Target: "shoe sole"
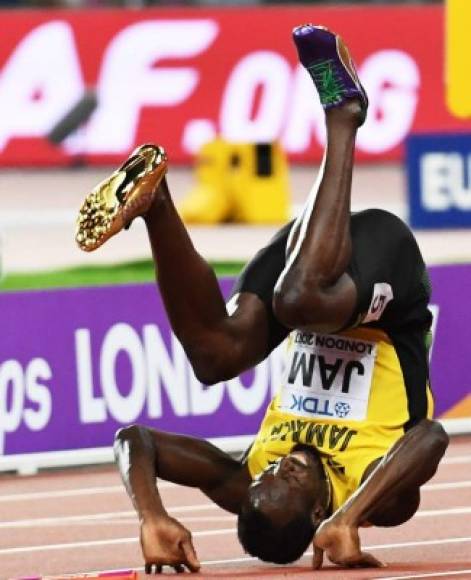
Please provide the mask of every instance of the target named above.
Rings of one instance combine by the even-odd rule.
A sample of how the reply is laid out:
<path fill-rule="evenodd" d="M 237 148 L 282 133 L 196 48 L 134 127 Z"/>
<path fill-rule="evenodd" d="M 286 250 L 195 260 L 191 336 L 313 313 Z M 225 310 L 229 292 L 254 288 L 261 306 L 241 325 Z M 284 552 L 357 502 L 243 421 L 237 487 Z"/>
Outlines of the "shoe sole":
<path fill-rule="evenodd" d="M 368 101 L 368 97 L 364 88 L 362 85 L 357 73 L 356 68 L 352 59 L 348 48 L 344 42 L 341 36 L 332 31 L 328 28 L 320 25 L 306 24 L 295 28 L 295 31 L 304 26 L 309 26 L 326 32 L 332 35 L 335 39 L 336 53 L 341 65 L 356 87 L 358 91 L 362 107 L 362 116 L 360 126 L 365 120 L 369 102 Z M 304 64 L 305 67 L 312 76 L 310 69 L 312 65 Z M 353 98 L 347 96 L 345 98 Z"/>
<path fill-rule="evenodd" d="M 166 154 L 162 147 L 151 145 L 142 145 L 134 151 L 124 164 L 109 177 L 98 185 L 94 189 L 85 199 L 79 211 L 76 234 L 75 239 L 80 249 L 89 252 L 93 251 L 101 246 L 110 238 L 129 226 L 136 217 L 144 215 L 149 208 L 153 200 L 155 191 L 165 175 L 168 167 Z"/>

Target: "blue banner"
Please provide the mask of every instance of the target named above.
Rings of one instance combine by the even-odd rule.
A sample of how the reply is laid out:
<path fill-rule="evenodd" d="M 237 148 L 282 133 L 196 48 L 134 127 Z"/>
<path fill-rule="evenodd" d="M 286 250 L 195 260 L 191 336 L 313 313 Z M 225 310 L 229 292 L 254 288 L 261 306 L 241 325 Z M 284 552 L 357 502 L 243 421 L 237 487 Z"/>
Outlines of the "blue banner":
<path fill-rule="evenodd" d="M 410 213 L 410 223 L 412 227 L 425 229 L 440 228 L 467 227 L 471 226 L 471 134 L 430 134 L 426 135 L 412 135 L 406 142 L 406 161 L 408 177 L 408 186 Z"/>

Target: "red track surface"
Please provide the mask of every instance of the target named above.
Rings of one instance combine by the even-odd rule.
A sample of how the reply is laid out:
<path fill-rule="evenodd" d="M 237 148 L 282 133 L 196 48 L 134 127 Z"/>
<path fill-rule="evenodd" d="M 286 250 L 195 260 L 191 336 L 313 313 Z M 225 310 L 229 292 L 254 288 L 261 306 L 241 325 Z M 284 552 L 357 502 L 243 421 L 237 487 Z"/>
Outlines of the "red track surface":
<path fill-rule="evenodd" d="M 53 574 L 65 574 L 116 569 L 140 568 L 143 579 L 141 556 L 137 540 L 138 529 L 134 513 L 115 470 L 109 468 L 62 471 L 25 478 L 6 476 L 0 478 L 0 578 Z M 420 511 L 408 524 L 392 529 L 362 529 L 363 545 L 388 564 L 386 568 L 373 570 L 339 570 L 329 565 L 314 575 L 323 579 L 418 578 L 438 578 L 471 579 L 471 438 L 458 438 L 453 440 L 438 473 L 423 491 Z M 199 577 L 215 579 L 274 578 L 310 578 L 314 577 L 308 555 L 296 565 L 282 567 L 263 564 L 244 555 L 237 541 L 234 517 L 213 506 L 201 492 L 163 483 L 162 494 L 170 512 L 192 530 L 197 551 L 203 566 Z"/>

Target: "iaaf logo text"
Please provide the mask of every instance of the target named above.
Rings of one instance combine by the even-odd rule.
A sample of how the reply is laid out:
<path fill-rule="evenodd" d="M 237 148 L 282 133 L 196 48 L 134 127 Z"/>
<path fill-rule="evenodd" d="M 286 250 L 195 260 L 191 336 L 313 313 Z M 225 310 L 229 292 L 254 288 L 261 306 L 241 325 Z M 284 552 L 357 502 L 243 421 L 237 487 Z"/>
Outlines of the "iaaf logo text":
<path fill-rule="evenodd" d="M 222 33 L 216 19 L 197 19 L 143 20 L 125 26 L 110 39 L 99 64 L 96 85 L 99 105 L 81 134 L 65 142 L 66 151 L 90 154 L 123 154 L 135 145 L 141 115 L 144 107 L 164 108 L 159 123 L 165 124 L 165 109 L 182 106 L 183 128 L 177 138 L 178 147 L 187 155 L 218 133 L 231 140 L 281 141 L 288 153 L 304 153 L 314 141 L 322 146 L 325 140 L 323 114 L 306 71 L 299 65 L 294 67 L 273 47 L 248 52 L 225 71 L 222 84 L 202 73 L 195 58 L 203 62 L 209 49 L 221 41 Z M 13 138 L 44 137 L 83 95 L 86 84 L 80 56 L 71 24 L 62 20 L 51 20 L 32 29 L 24 35 L 4 62 L 0 78 L 0 101 L 3 120 L 0 127 L 0 153 Z M 419 69 L 412 56 L 400 49 L 384 49 L 372 53 L 359 64 L 359 74 L 369 93 L 370 111 L 367 122 L 358 135 L 357 146 L 361 151 L 372 154 L 384 153 L 398 145 L 410 131 L 415 117 L 420 79 Z M 190 108 L 192 94 L 201 86 L 209 87 L 214 118 L 200 118 L 197 111 Z"/>

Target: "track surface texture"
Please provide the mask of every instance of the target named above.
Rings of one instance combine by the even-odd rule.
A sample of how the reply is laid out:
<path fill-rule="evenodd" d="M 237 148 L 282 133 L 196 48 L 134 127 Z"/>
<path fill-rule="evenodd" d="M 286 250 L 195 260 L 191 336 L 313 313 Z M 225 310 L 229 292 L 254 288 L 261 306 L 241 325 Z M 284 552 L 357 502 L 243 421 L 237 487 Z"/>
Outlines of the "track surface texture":
<path fill-rule="evenodd" d="M 386 568 L 370 570 L 340 570 L 327 563 L 321 572 L 312 573 L 309 553 L 295 565 L 279 566 L 264 564 L 245 555 L 237 542 L 235 517 L 217 508 L 199 491 L 162 482 L 161 489 L 165 504 L 171 513 L 193 532 L 194 542 L 203 567 L 198 577 L 214 579 L 297 578 L 353 579 L 440 578 L 471 579 L 471 437 L 455 437 L 436 475 L 423 489 L 420 510 L 412 520 L 397 528 L 386 529 L 372 528 L 361 531 L 363 546 L 385 562 Z M 138 531 L 137 519 L 114 467 L 107 467 L 45 472 L 29 477 L 6 475 L 0 477 L 0 579 L 39 575 L 54 575 L 125 569 L 139 570 L 139 578 L 145 578 L 137 537 Z M 174 573 L 169 569 L 164 571 L 167 576 Z"/>

